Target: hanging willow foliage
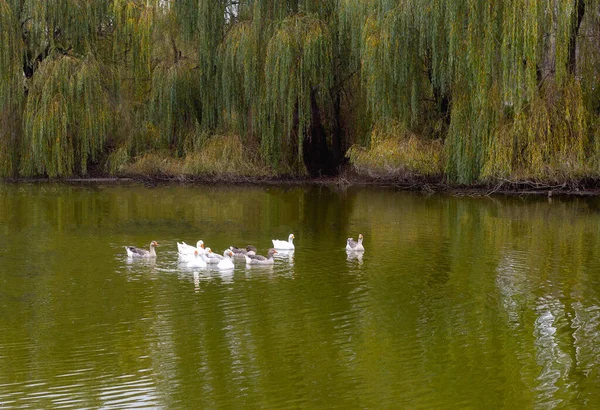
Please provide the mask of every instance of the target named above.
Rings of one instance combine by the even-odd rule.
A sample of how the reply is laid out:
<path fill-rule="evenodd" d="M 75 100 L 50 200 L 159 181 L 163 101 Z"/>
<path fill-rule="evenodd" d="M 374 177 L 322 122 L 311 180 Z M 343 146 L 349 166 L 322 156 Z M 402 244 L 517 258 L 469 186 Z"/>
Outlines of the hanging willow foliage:
<path fill-rule="evenodd" d="M 311 93 L 315 92 L 318 106 L 322 108 L 328 107 L 328 91 L 332 85 L 333 77 L 333 62 L 331 36 L 326 25 L 314 14 L 304 16 L 293 16 L 282 21 L 270 40 L 267 50 L 265 65 L 265 95 L 264 110 L 261 114 L 263 151 L 272 164 L 277 166 L 282 154 L 288 164 L 292 164 L 297 171 L 303 169 L 303 142 L 311 122 Z"/>
<path fill-rule="evenodd" d="M 262 65 L 260 58 L 260 39 L 259 32 L 260 28 L 248 22 L 241 22 L 232 27 L 222 45 L 220 56 L 223 91 L 223 107 L 227 116 L 226 121 L 239 133 L 246 134 L 253 128 L 258 126 L 257 122 L 261 99 L 261 88 L 263 84 L 263 78 L 261 69 Z"/>
<path fill-rule="evenodd" d="M 24 133 L 22 149 L 21 174 L 28 175 L 68 176 L 76 172 L 86 175 L 89 160 L 96 162 L 103 149 L 109 128 L 110 112 L 105 91 L 102 86 L 100 69 L 92 57 L 82 59 L 58 55 L 45 60 L 39 67 L 39 74 L 34 79 L 31 85 L 25 109 L 23 123 Z"/>
<path fill-rule="evenodd" d="M 158 148 L 169 149 L 177 155 L 183 155 L 186 146 L 192 146 L 193 142 L 188 140 L 194 136 L 194 127 L 202 121 L 202 110 L 201 103 L 198 97 L 199 93 L 197 71 L 190 69 L 184 62 L 180 61 L 175 64 L 165 63 L 154 70 L 152 81 L 152 89 L 150 109 L 150 118 L 158 128 L 158 139 L 152 148 Z"/>
<path fill-rule="evenodd" d="M 573 83 L 559 89 L 555 87 L 546 87 L 533 103 L 525 110 L 516 115 L 513 121 L 497 129 L 493 136 L 495 143 L 491 145 L 488 156 L 483 166 L 482 179 L 508 178 L 512 176 L 519 178 L 552 181 L 562 181 L 574 176 L 581 178 L 592 171 L 585 166 L 586 150 L 590 147 L 587 132 L 587 117 L 582 101 L 581 89 L 574 80 Z"/>
<path fill-rule="evenodd" d="M 224 36 L 225 30 L 228 2 L 224 0 L 200 0 L 194 4 L 189 12 L 194 12 L 193 8 L 197 6 L 197 43 L 197 48 L 199 75 L 199 93 L 202 109 L 201 127 L 210 130 L 215 129 L 218 124 L 220 114 L 219 110 L 221 102 L 220 84 L 220 76 L 217 70 L 218 66 L 218 48 Z"/>
<path fill-rule="evenodd" d="M 234 135 L 233 141 L 261 147 L 262 158 L 278 172 L 304 173 L 310 155 L 322 162 L 330 158 L 321 150 L 340 150 L 358 141 L 370 141 L 375 145 L 407 138 L 376 138 L 383 124 L 397 124 L 386 131 L 410 134 L 410 146 L 444 146 L 445 176 L 452 182 L 466 183 L 497 178 L 547 178 L 600 175 L 600 0 L 506 0 L 495 2 L 484 0 L 127 0 L 0 0 L 0 171 L 1 176 L 13 173 L 59 175 L 87 172 L 89 162 L 105 161 L 104 155 L 118 158 L 120 165 L 158 149 L 176 157 L 198 150 L 213 135 Z M 409 154 L 401 153 L 407 169 L 418 170 Z M 119 113 L 109 122 L 109 109 Z M 379 148 L 369 158 L 375 162 Z"/>
<path fill-rule="evenodd" d="M 520 161 L 493 164 L 493 160 L 506 144 L 506 139 L 498 133 L 508 132 L 516 138 L 514 145 L 524 147 L 526 160 L 541 159 L 529 163 L 538 169 L 532 174 L 543 175 L 542 168 L 557 166 L 552 155 L 533 155 L 535 149 L 531 148 L 531 132 L 543 132 L 538 128 L 520 136 L 508 131 L 507 122 L 515 121 L 515 126 L 524 120 L 531 124 L 540 124 L 556 95 L 569 96 L 561 109 L 577 111 L 578 123 L 585 128 L 583 99 L 586 94 L 569 72 L 573 35 L 577 34 L 579 3 L 584 0 L 553 2 L 518 0 L 495 2 L 476 0 L 461 2 L 438 0 L 426 3 L 416 0 L 374 2 L 371 7 L 357 0 L 345 0 L 341 9 L 345 16 L 353 16 L 347 25 L 351 36 L 356 37 L 357 28 L 352 26 L 356 14 L 363 14 L 361 58 L 363 83 L 376 120 L 394 119 L 417 128 L 423 120 L 430 121 L 432 117 L 423 113 L 431 109 L 427 102 L 432 100 L 443 117 L 447 106 L 450 120 L 446 141 L 448 177 L 453 181 L 467 183 L 480 178 L 485 165 L 484 177 L 489 178 L 492 169 L 503 169 L 511 175 Z M 577 146 L 588 143 L 572 136 L 584 131 L 563 117 L 561 124 L 553 123 L 549 141 L 539 135 L 534 145 L 543 140 L 546 148 L 560 152 L 561 141 L 569 139 Z M 559 89 L 552 93 L 541 92 L 544 82 L 553 84 Z M 597 7 L 597 1 L 589 1 L 585 7 Z M 578 154 L 579 162 L 586 159 Z"/>
<path fill-rule="evenodd" d="M 16 28 L 18 23 L 14 17 L 12 10 L 5 0 L 0 0 L 0 121 L 0 165 L 0 176 L 13 176 L 17 159 L 13 148 L 16 144 L 19 129 L 20 111 L 23 98 L 23 89 L 21 69 L 21 45 Z"/>
<path fill-rule="evenodd" d="M 123 67 L 117 87 L 121 87 L 122 83 L 131 84 L 132 97 L 144 98 L 149 87 L 149 81 L 152 75 L 151 57 L 152 53 L 152 34 L 156 19 L 153 7 L 128 0 L 114 0 L 112 4 L 112 12 L 114 16 L 112 38 L 113 36 L 112 53 L 113 60 L 117 63 L 117 67 Z"/>
<path fill-rule="evenodd" d="M 97 42 L 100 29 L 111 23 L 108 19 L 110 2 L 104 1 L 72 0 L 52 0 L 41 2 L 34 0 L 22 0 L 23 29 L 30 52 L 33 58 L 43 53 L 46 48 L 56 48 L 71 51 L 78 54 L 85 54 L 91 45 Z"/>

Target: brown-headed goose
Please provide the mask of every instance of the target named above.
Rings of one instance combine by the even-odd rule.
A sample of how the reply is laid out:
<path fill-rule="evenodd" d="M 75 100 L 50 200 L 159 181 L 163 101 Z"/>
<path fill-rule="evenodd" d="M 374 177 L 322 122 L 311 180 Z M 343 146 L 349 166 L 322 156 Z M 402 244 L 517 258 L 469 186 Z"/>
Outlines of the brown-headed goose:
<path fill-rule="evenodd" d="M 155 247 L 159 246 L 158 242 L 152 241 L 149 246 L 149 250 L 139 248 L 131 246 L 126 246 L 127 256 L 134 258 L 151 258 L 156 257 Z"/>
<path fill-rule="evenodd" d="M 248 265 L 267 265 L 274 264 L 274 262 L 273 255 L 277 253 L 277 250 L 276 250 L 272 248 L 268 251 L 267 257 L 259 255 L 245 255 L 246 263 Z"/>

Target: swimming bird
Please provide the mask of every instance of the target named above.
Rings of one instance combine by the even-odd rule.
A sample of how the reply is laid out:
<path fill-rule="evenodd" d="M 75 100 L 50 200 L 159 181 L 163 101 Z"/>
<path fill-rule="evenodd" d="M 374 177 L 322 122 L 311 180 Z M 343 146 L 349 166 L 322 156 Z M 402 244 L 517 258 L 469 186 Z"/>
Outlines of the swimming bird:
<path fill-rule="evenodd" d="M 156 257 L 155 247 L 159 246 L 158 242 L 152 241 L 149 246 L 149 250 L 139 248 L 131 246 L 125 246 L 127 253 L 128 257 L 139 258 L 151 258 Z"/>
<path fill-rule="evenodd" d="M 256 255 L 256 251 L 257 251 L 256 247 L 252 246 L 253 245 L 248 245 L 245 249 L 242 248 L 238 248 L 234 246 L 230 246 L 230 248 L 229 248 L 233 253 L 235 257 L 239 257 L 243 258 L 246 254 L 251 255 Z"/>
<path fill-rule="evenodd" d="M 287 241 L 273 239 L 272 241 L 274 248 L 278 249 L 287 250 L 294 250 L 295 248 L 294 244 L 293 243 L 293 239 L 295 238 L 294 234 L 290 234 Z"/>
<path fill-rule="evenodd" d="M 187 261 L 187 267 L 192 268 L 203 268 L 207 266 L 207 262 L 204 261 L 202 257 L 197 250 L 194 253 L 194 257 L 191 259 Z"/>
<path fill-rule="evenodd" d="M 204 250 L 205 246 L 203 241 L 199 240 L 196 245 L 196 247 L 189 245 L 184 242 L 181 243 L 177 242 L 177 245 L 179 254 L 186 255 L 193 255 L 194 251 L 198 250 L 200 255 L 204 254 Z"/>
<path fill-rule="evenodd" d="M 223 256 L 218 254 L 214 253 L 211 248 L 206 248 L 206 252 L 203 256 L 204 261 L 208 263 L 209 264 L 218 264 L 223 258 Z"/>
<path fill-rule="evenodd" d="M 224 270 L 228 269 L 232 269 L 234 268 L 234 264 L 231 258 L 235 255 L 233 253 L 230 249 L 224 250 L 223 259 L 217 263 L 217 268 L 220 269 Z"/>
<path fill-rule="evenodd" d="M 246 263 L 248 265 L 267 265 L 274 264 L 273 254 L 279 253 L 275 249 L 271 248 L 268 252 L 267 257 L 259 255 L 252 255 L 254 256 L 245 255 Z"/>
<path fill-rule="evenodd" d="M 346 250 L 355 251 L 364 251 L 364 248 L 362 244 L 363 240 L 363 235 L 359 233 L 358 242 L 354 241 L 353 238 L 348 238 L 347 241 Z"/>

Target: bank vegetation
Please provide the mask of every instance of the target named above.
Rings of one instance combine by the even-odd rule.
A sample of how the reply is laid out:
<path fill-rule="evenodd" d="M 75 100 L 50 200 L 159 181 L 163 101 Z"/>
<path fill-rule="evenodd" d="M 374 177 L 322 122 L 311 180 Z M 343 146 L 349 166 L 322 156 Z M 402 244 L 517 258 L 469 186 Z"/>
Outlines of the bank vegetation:
<path fill-rule="evenodd" d="M 103 175 L 288 177 L 334 175 L 347 164 L 359 174 L 380 178 L 424 178 L 456 184 L 494 184 L 504 180 L 553 184 L 567 181 L 598 180 L 600 173 L 600 0 L 431 0 L 51 0 L 0 0 L 0 176 L 5 178 Z"/>

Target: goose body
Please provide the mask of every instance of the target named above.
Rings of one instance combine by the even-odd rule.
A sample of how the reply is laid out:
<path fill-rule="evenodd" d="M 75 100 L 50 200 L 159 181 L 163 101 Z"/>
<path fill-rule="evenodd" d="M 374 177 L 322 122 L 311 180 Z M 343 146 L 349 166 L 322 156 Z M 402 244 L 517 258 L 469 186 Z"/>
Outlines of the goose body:
<path fill-rule="evenodd" d="M 273 239 L 272 241 L 274 248 L 284 250 L 294 250 L 295 248 L 294 244 L 293 243 L 293 239 L 295 238 L 294 234 L 290 234 L 287 241 Z"/>
<path fill-rule="evenodd" d="M 363 241 L 363 235 L 359 233 L 358 241 L 354 241 L 352 237 L 347 239 L 346 250 L 351 251 L 359 252 L 364 251 L 364 247 L 362 243 Z"/>
<path fill-rule="evenodd" d="M 204 252 L 204 250 L 205 246 L 203 241 L 199 240 L 196 245 L 196 247 L 189 245 L 184 242 L 181 243 L 177 242 L 177 245 L 179 254 L 186 255 L 194 255 L 194 252 L 197 250 L 201 256 Z"/>
<path fill-rule="evenodd" d="M 204 261 L 208 263 L 209 264 L 218 264 L 223 258 L 223 256 L 215 253 L 210 249 L 212 248 L 206 248 L 206 252 L 203 256 Z"/>
<path fill-rule="evenodd" d="M 217 267 L 219 269 L 223 270 L 232 269 L 234 268 L 234 264 L 232 259 L 231 259 L 234 255 L 234 254 L 230 249 L 226 249 L 228 250 L 225 250 L 223 255 L 223 259 L 218 262 Z"/>
<path fill-rule="evenodd" d="M 268 252 L 267 257 L 259 255 L 255 255 L 249 256 L 250 255 L 245 255 L 246 263 L 248 265 L 269 265 L 274 264 L 273 254 L 278 253 L 275 249 L 271 248 Z"/>
<path fill-rule="evenodd" d="M 160 245 L 156 241 L 152 241 L 149 246 L 149 250 L 144 249 L 131 246 L 125 246 L 127 253 L 128 257 L 135 258 L 152 258 L 156 257 L 155 247 Z"/>
<path fill-rule="evenodd" d="M 202 255 L 201 256 L 197 250 L 196 250 L 193 256 L 193 258 L 189 259 L 186 264 L 188 268 L 203 268 L 207 266 L 207 263 L 203 260 Z"/>
<path fill-rule="evenodd" d="M 244 258 L 245 254 L 252 255 L 256 255 L 256 247 L 252 246 L 253 245 L 248 245 L 245 249 L 241 248 L 238 248 L 234 246 L 230 246 L 229 250 L 230 249 L 233 253 L 233 256 L 236 257 Z"/>

